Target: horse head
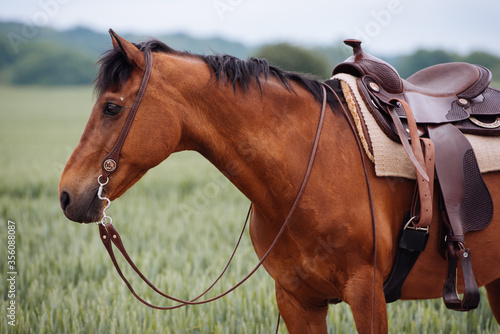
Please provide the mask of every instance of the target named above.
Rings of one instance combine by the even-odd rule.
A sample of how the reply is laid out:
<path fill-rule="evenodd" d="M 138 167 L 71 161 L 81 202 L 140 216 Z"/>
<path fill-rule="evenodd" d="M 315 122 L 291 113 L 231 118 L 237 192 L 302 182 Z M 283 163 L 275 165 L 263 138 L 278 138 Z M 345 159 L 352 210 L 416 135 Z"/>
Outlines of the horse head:
<path fill-rule="evenodd" d="M 100 220 L 104 203 L 97 196 L 98 178 L 102 173 L 101 166 L 103 159 L 112 149 L 118 138 L 133 105 L 145 70 L 145 50 L 150 49 L 169 48 L 163 44 L 143 43 L 139 45 L 132 44 L 110 30 L 113 48 L 105 53 L 99 61 L 101 66 L 96 81 L 96 91 L 97 99 L 79 143 L 66 165 L 61 177 L 59 187 L 60 204 L 67 218 L 77 222 L 92 222 Z M 119 154 L 119 167 L 113 174 L 105 188 L 105 195 L 112 200 L 120 196 L 146 173 L 151 168 L 155 166 L 176 150 L 181 136 L 181 119 L 176 112 L 183 108 L 180 101 L 185 100 L 180 89 L 164 80 L 160 83 L 158 72 L 169 73 L 168 66 L 154 64 L 147 88 Z M 156 124 L 168 124 L 168 131 L 160 131 Z M 168 99 L 163 99 L 158 103 L 162 96 L 168 96 Z M 172 57 L 177 52 L 172 50 Z"/>

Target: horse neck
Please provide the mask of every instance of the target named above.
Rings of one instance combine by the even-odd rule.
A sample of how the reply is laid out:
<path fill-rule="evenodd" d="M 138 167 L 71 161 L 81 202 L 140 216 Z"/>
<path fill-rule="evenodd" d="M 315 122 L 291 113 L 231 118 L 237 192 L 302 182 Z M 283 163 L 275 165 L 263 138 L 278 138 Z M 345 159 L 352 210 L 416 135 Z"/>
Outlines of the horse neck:
<path fill-rule="evenodd" d="M 304 174 L 311 151 L 319 117 L 320 106 L 314 99 L 311 94 L 300 87 L 294 86 L 295 92 L 290 92 L 274 79 L 270 79 L 262 83 L 261 90 L 255 82 L 244 94 L 239 88 L 235 92 L 231 86 L 220 83 L 207 85 L 198 90 L 199 99 L 193 101 L 193 111 L 188 113 L 183 131 L 183 142 L 188 144 L 183 148 L 194 149 L 200 153 L 214 165 L 257 206 L 268 212 L 276 212 L 289 210 L 291 203 L 296 195 Z"/>

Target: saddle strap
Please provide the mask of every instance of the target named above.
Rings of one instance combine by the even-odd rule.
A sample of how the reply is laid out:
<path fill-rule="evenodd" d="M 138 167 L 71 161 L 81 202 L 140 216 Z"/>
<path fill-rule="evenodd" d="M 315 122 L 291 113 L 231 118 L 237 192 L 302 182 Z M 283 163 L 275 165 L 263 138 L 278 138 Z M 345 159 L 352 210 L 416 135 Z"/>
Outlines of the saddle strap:
<path fill-rule="evenodd" d="M 422 166 L 424 163 L 423 155 L 421 153 L 421 148 L 417 146 L 419 142 L 418 129 L 410 107 L 405 101 L 398 99 L 394 99 L 390 101 L 394 101 L 402 106 L 407 117 L 408 123 L 408 130 L 410 135 L 411 143 L 409 142 L 407 134 L 401 121 L 395 109 L 389 106 L 387 108 L 390 115 L 395 125 L 400 140 L 408 156 L 412 162 L 420 176 L 429 182 L 429 178 L 425 170 Z"/>
<path fill-rule="evenodd" d="M 420 213 L 418 221 L 413 224 L 420 227 L 430 226 L 432 218 L 432 205 L 433 199 L 432 195 L 434 178 L 434 148 L 431 140 L 422 139 L 427 153 L 425 159 L 416 122 L 410 107 L 405 101 L 398 99 L 392 99 L 391 102 L 397 102 L 403 109 L 406 115 L 411 143 L 408 140 L 408 136 L 398 115 L 395 108 L 389 107 L 387 108 L 396 127 L 399 138 L 408 156 L 416 168 L 420 202 Z"/>
<path fill-rule="evenodd" d="M 435 160 L 435 150 L 433 142 L 428 138 L 420 138 L 424 151 L 425 167 L 429 178 L 428 182 L 422 179 L 417 178 L 417 183 L 418 187 L 420 208 L 419 221 L 414 223 L 415 226 L 422 227 L 430 226 L 432 220 L 433 206 L 434 182 Z"/>
<path fill-rule="evenodd" d="M 468 311 L 477 308 L 480 301 L 480 294 L 472 271 L 471 260 L 471 253 L 469 249 L 465 249 L 461 248 L 459 252 L 459 258 L 461 262 L 465 288 L 463 299 L 461 301 L 457 292 L 457 260 L 452 258 L 448 252 L 447 253 L 448 266 L 447 267 L 447 277 L 443 291 L 443 299 L 448 309 L 452 309 L 458 311 Z"/>
<path fill-rule="evenodd" d="M 386 303 L 390 303 L 398 300 L 401 296 L 401 289 L 406 279 L 417 260 L 419 256 L 425 249 L 429 235 L 428 228 L 423 228 L 415 227 L 412 223 L 415 217 L 413 213 L 409 211 L 405 215 L 403 222 L 403 226 L 400 232 L 396 254 L 392 270 L 388 278 L 384 283 L 383 287 Z M 418 197 L 417 190 L 414 197 Z"/>

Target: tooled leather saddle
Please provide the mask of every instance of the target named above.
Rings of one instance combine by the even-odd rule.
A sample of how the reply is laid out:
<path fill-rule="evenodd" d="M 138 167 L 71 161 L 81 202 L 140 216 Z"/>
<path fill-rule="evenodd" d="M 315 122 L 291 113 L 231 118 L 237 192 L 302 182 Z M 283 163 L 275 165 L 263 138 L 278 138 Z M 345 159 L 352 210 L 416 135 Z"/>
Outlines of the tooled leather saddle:
<path fill-rule="evenodd" d="M 491 72 L 483 66 L 466 63 L 448 63 L 435 65 L 421 70 L 404 80 L 391 65 L 363 51 L 360 40 L 347 40 L 343 42 L 353 48 L 353 56 L 335 67 L 333 74 L 346 73 L 358 77 L 358 87 L 367 106 L 381 128 L 389 138 L 402 143 L 416 170 L 417 178 L 415 194 L 411 210 L 406 215 L 400 235 L 397 254 L 391 275 L 383 285 L 387 303 L 400 299 L 402 285 L 421 252 L 425 247 L 431 222 L 435 176 L 440 195 L 439 205 L 446 231 L 443 237 L 443 255 L 448 261 L 446 281 L 443 291 L 443 298 L 447 308 L 464 311 L 476 308 L 479 302 L 479 292 L 472 272 L 470 250 L 466 248 L 465 234 L 470 231 L 478 231 L 488 226 L 493 216 L 493 202 L 479 170 L 474 152 L 464 133 L 494 136 L 500 135 L 500 91 L 489 86 L 492 78 Z M 460 299 L 457 292 L 457 263 L 460 259 L 462 266 L 465 289 L 464 298 Z"/>

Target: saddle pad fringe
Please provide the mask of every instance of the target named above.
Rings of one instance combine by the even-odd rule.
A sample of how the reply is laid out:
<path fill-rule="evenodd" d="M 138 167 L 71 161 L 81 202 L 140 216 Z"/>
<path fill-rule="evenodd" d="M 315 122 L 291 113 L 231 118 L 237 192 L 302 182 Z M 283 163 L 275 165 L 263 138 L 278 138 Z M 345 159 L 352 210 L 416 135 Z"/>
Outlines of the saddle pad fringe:
<path fill-rule="evenodd" d="M 361 139 L 362 145 L 369 159 L 374 163 L 375 163 L 374 157 L 371 151 L 372 149 L 365 135 L 365 131 L 363 129 L 363 122 L 360 118 L 361 112 L 355 96 L 350 87 L 351 86 L 344 81 L 341 81 L 341 85 L 346 101 L 348 105 L 348 108 L 354 120 L 356 128 L 358 132 L 359 138 Z"/>
<path fill-rule="evenodd" d="M 344 73 L 340 73 L 331 78 L 336 79 L 341 81 L 342 89 L 350 111 L 356 123 L 356 127 L 366 153 L 369 158 L 375 165 L 375 171 L 377 176 L 382 177 L 400 177 L 410 179 L 416 179 L 415 168 L 406 153 L 402 145 L 393 141 L 381 130 L 376 121 L 369 111 L 359 91 L 357 84 L 357 78 Z M 465 136 L 469 141 L 474 150 L 481 173 L 496 171 L 500 171 L 500 137 L 482 136 L 472 135 L 466 134 Z M 367 129 L 369 138 L 366 138 L 362 124 L 363 120 Z"/>

